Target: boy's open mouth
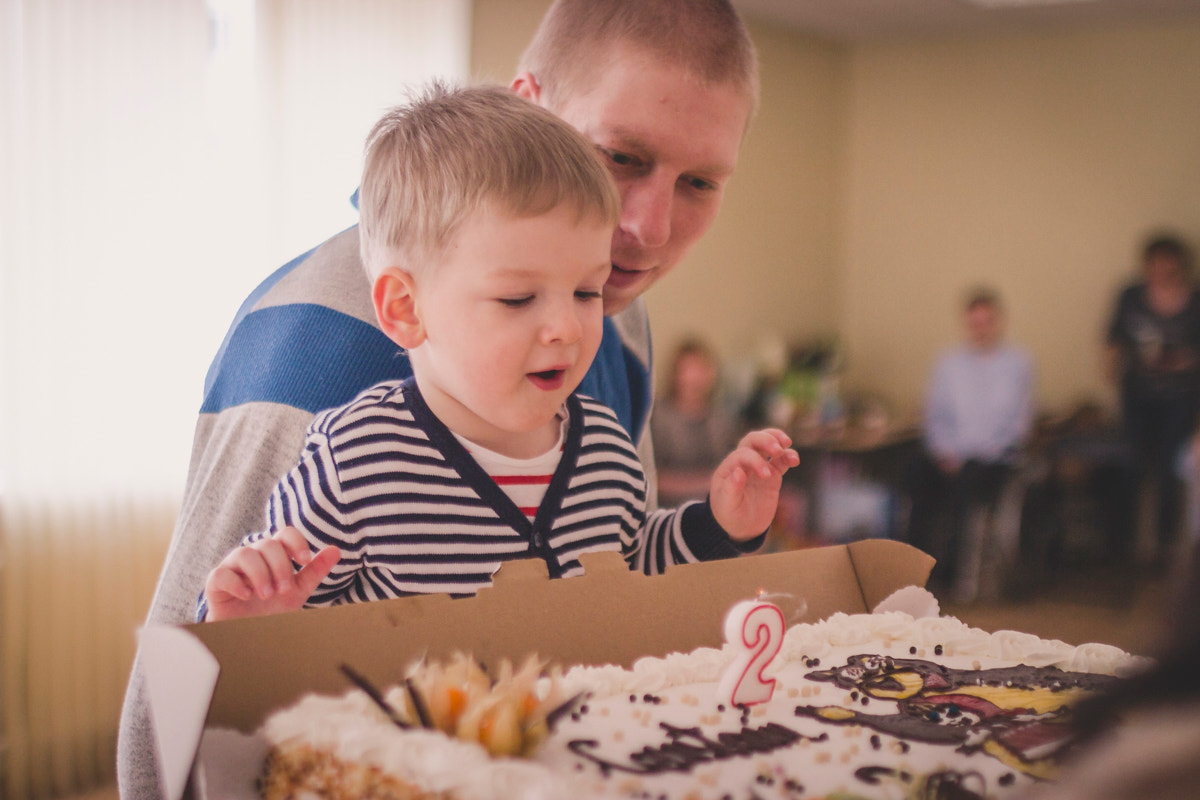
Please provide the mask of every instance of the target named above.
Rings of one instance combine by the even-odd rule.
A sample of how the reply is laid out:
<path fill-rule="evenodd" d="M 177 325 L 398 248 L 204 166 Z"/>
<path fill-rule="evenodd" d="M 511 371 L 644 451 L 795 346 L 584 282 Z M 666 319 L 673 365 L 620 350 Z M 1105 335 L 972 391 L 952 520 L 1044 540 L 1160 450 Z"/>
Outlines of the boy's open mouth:
<path fill-rule="evenodd" d="M 529 379 L 539 388 L 545 390 L 553 390 L 559 388 L 562 384 L 565 377 L 565 369 L 553 369 L 529 374 Z"/>

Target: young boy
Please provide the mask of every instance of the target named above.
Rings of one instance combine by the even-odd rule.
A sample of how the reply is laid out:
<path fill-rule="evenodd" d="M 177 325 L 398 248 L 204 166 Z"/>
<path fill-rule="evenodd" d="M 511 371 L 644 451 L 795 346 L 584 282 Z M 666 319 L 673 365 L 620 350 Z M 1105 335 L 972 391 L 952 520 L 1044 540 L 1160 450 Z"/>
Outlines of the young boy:
<path fill-rule="evenodd" d="M 362 255 L 373 282 L 373 302 L 381 328 L 411 359 L 413 379 L 376 384 L 347 405 L 318 414 L 310 427 L 300 461 L 277 486 L 268 505 L 270 531 L 252 535 L 209 574 L 199 616 L 212 620 L 427 592 L 472 593 L 491 582 L 492 573 L 508 558 L 543 557 L 554 577 L 578 574 L 580 553 L 619 548 L 632 567 L 653 574 L 676 562 L 700 560 L 689 543 L 706 555 L 721 547 L 739 548 L 703 504 L 670 526 L 646 520 L 645 481 L 635 448 L 609 408 L 574 393 L 600 346 L 603 316 L 602 291 L 611 269 L 610 243 L 621 212 L 616 187 L 590 143 L 564 121 L 498 86 L 450 91 L 435 85 L 413 103 L 385 115 L 369 136 L 360 199 Z M 775 502 L 782 474 L 799 460 L 782 433 L 766 431 L 748 435 L 717 493 L 725 504 Z"/>

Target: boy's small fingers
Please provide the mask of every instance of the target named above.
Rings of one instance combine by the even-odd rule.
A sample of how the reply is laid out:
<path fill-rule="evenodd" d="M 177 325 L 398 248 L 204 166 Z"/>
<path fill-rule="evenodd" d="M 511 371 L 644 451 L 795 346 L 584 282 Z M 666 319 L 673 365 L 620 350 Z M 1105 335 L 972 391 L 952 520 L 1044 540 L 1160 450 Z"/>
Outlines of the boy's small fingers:
<path fill-rule="evenodd" d="M 247 584 L 242 575 L 231 568 L 222 567 L 215 571 L 211 577 L 206 592 L 211 597 L 216 595 L 223 594 L 238 600 L 249 600 L 253 595 L 253 589 Z"/>
<path fill-rule="evenodd" d="M 783 430 L 773 428 L 750 431 L 742 439 L 740 444 L 762 451 L 770 450 L 776 451 L 789 447 L 792 443 L 791 439 Z"/>
<path fill-rule="evenodd" d="M 790 442 L 789 436 L 781 430 L 776 428 L 767 428 L 757 432 L 771 441 L 778 444 L 782 447 L 786 447 Z"/>
<path fill-rule="evenodd" d="M 740 443 L 741 446 L 756 449 L 760 446 L 761 442 L 769 437 L 764 431 L 756 430 L 748 433 L 743 437 Z"/>
<path fill-rule="evenodd" d="M 799 465 L 799 455 L 796 451 L 789 448 L 783 448 L 779 454 L 770 460 L 773 468 L 781 474 L 789 469 Z"/>
<path fill-rule="evenodd" d="M 260 551 L 263 557 L 269 573 L 269 579 L 273 591 L 284 591 L 293 584 L 296 567 L 292 557 L 283 543 L 276 540 L 265 541 Z"/>
<path fill-rule="evenodd" d="M 254 545 L 240 548 L 234 553 L 230 560 L 233 569 L 241 574 L 244 582 L 254 592 L 264 599 L 269 597 L 274 593 L 273 579 L 267 562 L 263 555 L 260 542 Z"/>
<path fill-rule="evenodd" d="M 786 452 L 786 448 L 777 441 L 771 438 L 760 443 L 756 450 L 761 455 L 764 460 L 769 462 L 783 458 Z"/>
<path fill-rule="evenodd" d="M 757 446 L 748 450 L 746 463 L 751 466 L 758 477 L 769 478 L 779 469 L 779 463 L 784 457 L 784 450 L 771 440 L 770 444 L 759 442 Z"/>
<path fill-rule="evenodd" d="M 311 561 L 297 576 L 297 585 L 306 599 L 314 592 L 321 582 L 337 564 L 340 559 L 340 550 L 334 546 L 327 546 L 314 555 Z"/>
<path fill-rule="evenodd" d="M 297 564 L 304 565 L 311 561 L 313 555 L 308 542 L 301 531 L 293 527 L 283 529 L 276 534 L 275 539 L 281 543 L 290 559 Z"/>

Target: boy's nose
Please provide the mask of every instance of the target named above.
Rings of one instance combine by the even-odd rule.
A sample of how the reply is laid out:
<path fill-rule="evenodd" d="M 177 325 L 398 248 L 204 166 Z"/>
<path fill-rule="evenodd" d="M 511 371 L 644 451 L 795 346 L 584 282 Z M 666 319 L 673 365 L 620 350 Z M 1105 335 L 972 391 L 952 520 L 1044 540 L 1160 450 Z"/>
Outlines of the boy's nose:
<path fill-rule="evenodd" d="M 583 325 L 575 309 L 567 305 L 561 305 L 552 310 L 543 327 L 543 338 L 545 342 L 550 343 L 562 342 L 567 343 L 574 343 L 582 337 Z"/>

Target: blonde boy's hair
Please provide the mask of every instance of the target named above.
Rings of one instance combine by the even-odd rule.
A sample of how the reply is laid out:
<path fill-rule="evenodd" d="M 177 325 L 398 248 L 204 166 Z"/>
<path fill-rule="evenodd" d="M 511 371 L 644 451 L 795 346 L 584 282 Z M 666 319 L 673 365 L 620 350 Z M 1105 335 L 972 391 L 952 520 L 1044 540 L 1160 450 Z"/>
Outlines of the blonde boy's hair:
<path fill-rule="evenodd" d="M 359 198 L 361 251 L 365 268 L 373 278 L 386 266 L 400 266 L 412 271 L 440 255 L 468 216 L 482 208 L 521 217 L 541 215 L 566 203 L 574 208 L 581 222 L 590 217 L 615 227 L 620 216 L 620 199 L 613 179 L 588 139 L 554 115 L 500 86 L 452 88 L 434 81 L 409 103 L 387 111 L 368 136 Z"/>
<path fill-rule="evenodd" d="M 741 18 L 728 0 L 557 0 L 547 12 L 519 63 L 518 71 L 532 73 L 540 85 L 544 105 L 555 110 L 569 98 L 586 92 L 596 80 L 595 76 L 609 67 L 621 46 L 630 46 L 663 62 L 680 66 L 706 86 L 732 82 L 750 102 L 752 110 L 757 107 L 759 92 L 758 66 L 755 47 Z"/>

